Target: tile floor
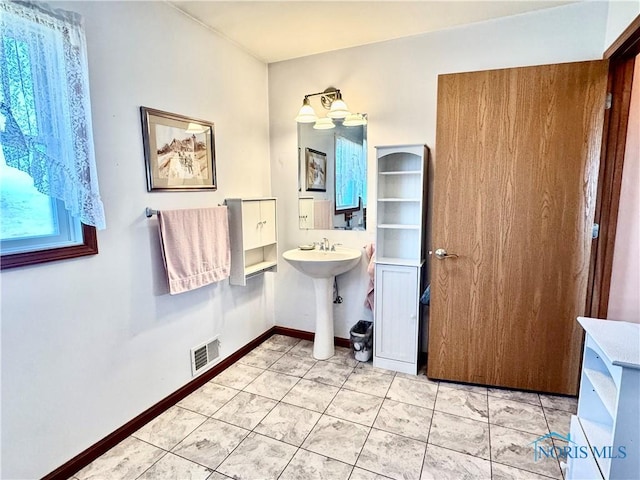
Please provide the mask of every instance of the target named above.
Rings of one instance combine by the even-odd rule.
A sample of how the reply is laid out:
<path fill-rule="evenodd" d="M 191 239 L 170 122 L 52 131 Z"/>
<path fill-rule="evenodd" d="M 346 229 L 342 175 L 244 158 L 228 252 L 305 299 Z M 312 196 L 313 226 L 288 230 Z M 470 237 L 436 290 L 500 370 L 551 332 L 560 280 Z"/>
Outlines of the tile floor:
<path fill-rule="evenodd" d="M 264 479 L 298 480 L 325 479 L 329 480 L 438 479 L 563 479 L 559 463 L 551 457 L 534 462 L 531 442 L 550 431 L 568 434 L 570 414 L 576 410 L 576 399 L 523 392 L 430 381 L 424 375 L 412 376 L 377 369 L 355 361 L 349 349 L 337 348 L 335 356 L 325 362 L 312 359 L 312 342 L 275 335 L 195 392 L 156 418 L 74 476 L 73 480 L 160 479 L 216 480 L 230 478 L 253 480 Z"/>

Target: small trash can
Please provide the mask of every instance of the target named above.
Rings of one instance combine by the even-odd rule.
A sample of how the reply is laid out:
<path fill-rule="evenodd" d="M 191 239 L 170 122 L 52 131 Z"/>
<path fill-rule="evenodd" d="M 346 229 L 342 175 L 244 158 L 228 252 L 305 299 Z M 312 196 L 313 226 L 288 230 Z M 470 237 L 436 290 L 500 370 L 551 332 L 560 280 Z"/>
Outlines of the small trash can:
<path fill-rule="evenodd" d="M 359 320 L 350 330 L 350 339 L 356 360 L 363 362 L 366 362 L 370 360 L 372 356 L 373 332 L 373 322 L 363 320 Z"/>

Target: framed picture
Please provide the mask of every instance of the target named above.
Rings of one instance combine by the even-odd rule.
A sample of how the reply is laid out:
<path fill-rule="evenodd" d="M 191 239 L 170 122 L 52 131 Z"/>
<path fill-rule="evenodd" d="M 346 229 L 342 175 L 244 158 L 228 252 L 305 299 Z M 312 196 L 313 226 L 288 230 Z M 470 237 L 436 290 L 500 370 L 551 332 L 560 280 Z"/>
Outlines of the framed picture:
<path fill-rule="evenodd" d="M 159 191 L 217 190 L 216 174 L 214 123 L 140 106 L 148 191 Z"/>
<path fill-rule="evenodd" d="M 326 175 L 327 161 L 326 154 L 306 147 L 305 152 L 306 174 L 306 191 L 326 191 Z"/>

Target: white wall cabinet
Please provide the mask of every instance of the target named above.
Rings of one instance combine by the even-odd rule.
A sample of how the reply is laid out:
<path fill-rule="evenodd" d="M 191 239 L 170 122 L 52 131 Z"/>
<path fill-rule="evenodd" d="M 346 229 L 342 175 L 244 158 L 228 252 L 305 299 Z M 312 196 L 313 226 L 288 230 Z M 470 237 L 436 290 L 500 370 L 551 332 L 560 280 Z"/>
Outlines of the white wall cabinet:
<path fill-rule="evenodd" d="M 640 473 L 640 325 L 634 323 L 579 317 L 578 320 L 586 332 L 577 416 L 572 416 L 570 429 L 571 439 L 578 448 L 585 447 L 583 455 L 570 455 L 567 464 L 567 479 L 603 479 L 607 480 L 626 479 L 636 479 Z"/>
<path fill-rule="evenodd" d="M 299 197 L 299 229 L 314 229 L 314 197 Z"/>
<path fill-rule="evenodd" d="M 428 148 L 424 145 L 377 146 L 377 200 L 374 341 L 374 366 L 417 375 L 423 312 L 419 299 L 425 284 L 424 279 Z"/>
<path fill-rule="evenodd" d="M 230 284 L 244 286 L 248 278 L 269 271 L 277 271 L 277 244 L 276 199 L 272 198 L 248 199 L 233 198 L 225 200 L 229 213 L 229 229 L 231 249 L 231 265 Z"/>

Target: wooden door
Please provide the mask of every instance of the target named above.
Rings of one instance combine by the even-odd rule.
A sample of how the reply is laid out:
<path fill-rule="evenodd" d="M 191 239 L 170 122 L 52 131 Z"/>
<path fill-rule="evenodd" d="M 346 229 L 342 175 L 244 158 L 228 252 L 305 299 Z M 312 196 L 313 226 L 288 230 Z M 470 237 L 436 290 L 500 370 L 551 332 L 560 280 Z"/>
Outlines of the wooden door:
<path fill-rule="evenodd" d="M 556 393 L 577 394 L 582 336 L 576 317 L 584 312 L 606 90 L 607 66 L 605 60 L 446 75 L 439 76 L 432 243 L 434 249 L 442 248 L 459 257 L 431 258 L 431 302 L 429 328 L 428 375 L 433 378 Z"/>

